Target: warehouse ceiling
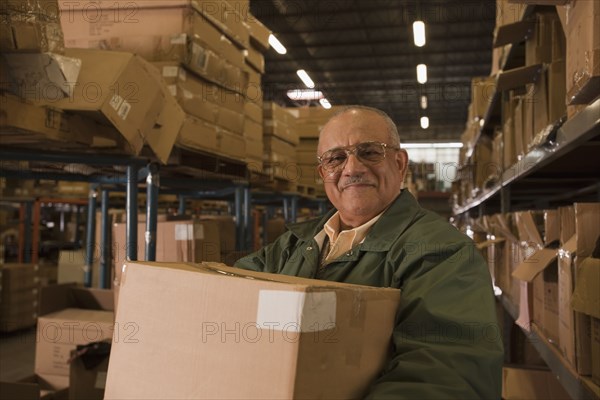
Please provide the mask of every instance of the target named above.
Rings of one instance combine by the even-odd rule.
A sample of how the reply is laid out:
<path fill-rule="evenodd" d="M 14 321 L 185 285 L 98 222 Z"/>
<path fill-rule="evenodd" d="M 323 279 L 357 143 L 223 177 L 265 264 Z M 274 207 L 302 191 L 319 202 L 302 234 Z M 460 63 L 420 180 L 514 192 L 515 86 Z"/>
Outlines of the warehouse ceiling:
<path fill-rule="evenodd" d="M 285 94 L 289 90 L 306 88 L 296 74 L 297 69 L 306 69 L 316 86 L 333 105 L 345 105 L 360 104 L 379 108 L 387 112 L 399 126 L 403 141 L 457 141 L 464 129 L 470 98 L 471 77 L 490 75 L 493 34 L 496 10 L 495 0 L 480 1 L 424 0 L 420 2 L 395 0 L 252 0 L 251 12 L 272 31 L 288 50 L 283 56 L 271 48 L 266 55 L 266 72 L 262 79 L 265 98 L 281 105 L 294 106 L 306 105 L 308 101 L 291 101 Z M 417 48 L 413 42 L 412 23 L 419 19 L 426 23 L 426 45 Z M 428 81 L 420 85 L 416 78 L 416 65 L 426 63 L 428 70 Z M 421 129 L 419 120 L 426 115 L 431 123 L 429 129 Z M 421 94 L 427 96 L 427 109 L 423 110 L 420 105 Z"/>

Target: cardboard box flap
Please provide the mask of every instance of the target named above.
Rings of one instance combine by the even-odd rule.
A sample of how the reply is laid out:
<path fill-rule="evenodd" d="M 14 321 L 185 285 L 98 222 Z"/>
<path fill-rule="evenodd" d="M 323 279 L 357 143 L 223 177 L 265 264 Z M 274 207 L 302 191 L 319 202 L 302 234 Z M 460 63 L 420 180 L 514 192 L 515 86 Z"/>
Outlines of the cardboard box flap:
<path fill-rule="evenodd" d="M 575 288 L 573 294 L 571 304 L 574 310 L 591 316 L 600 319 L 600 259 L 590 257 L 583 260 L 577 271 Z"/>
<path fill-rule="evenodd" d="M 507 239 L 501 238 L 495 238 L 497 239 L 492 239 L 479 243 L 475 244 L 478 249 L 483 249 L 488 247 L 494 244 L 501 243 L 505 241 Z"/>
<path fill-rule="evenodd" d="M 558 254 L 557 249 L 546 248 L 542 248 L 533 253 L 532 255 L 519 264 L 515 270 L 511 275 L 514 277 L 523 281 L 530 282 L 542 271 L 556 259 Z"/>
<path fill-rule="evenodd" d="M 543 64 L 536 64 L 534 65 L 516 68 L 503 72 L 498 75 L 497 86 L 497 90 L 502 91 L 523 87 L 529 83 L 535 83 L 543 70 Z"/>
<path fill-rule="evenodd" d="M 537 228 L 531 211 L 527 211 L 523 212 L 518 212 L 514 213 L 515 221 L 519 234 L 519 239 L 528 243 L 528 245 L 535 245 L 538 247 L 543 247 L 543 241 L 541 236 Z"/>
<path fill-rule="evenodd" d="M 100 289 L 91 289 L 79 287 L 75 284 L 69 283 L 47 286 L 42 288 L 40 294 L 40 306 L 39 315 L 41 316 L 67 308 L 78 308 L 114 311 L 114 300 L 112 291 Z"/>
<path fill-rule="evenodd" d="M 560 248 L 559 253 L 562 255 L 570 256 L 571 254 L 576 252 L 578 247 L 577 246 L 577 235 L 574 235 Z"/>
<path fill-rule="evenodd" d="M 525 20 L 505 25 L 498 27 L 494 40 L 493 48 L 500 47 L 509 44 L 518 43 L 526 40 L 532 33 L 536 24 L 536 20 Z"/>

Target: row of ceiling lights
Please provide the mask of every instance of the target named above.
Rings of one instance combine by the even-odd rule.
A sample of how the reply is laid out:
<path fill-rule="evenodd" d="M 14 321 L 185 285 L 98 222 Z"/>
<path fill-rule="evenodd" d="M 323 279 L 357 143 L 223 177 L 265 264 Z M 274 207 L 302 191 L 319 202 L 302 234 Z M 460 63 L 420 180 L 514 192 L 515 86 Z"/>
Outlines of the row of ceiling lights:
<path fill-rule="evenodd" d="M 414 44 L 418 47 L 422 47 L 426 44 L 425 25 L 423 21 L 415 21 L 413 24 L 413 32 Z M 427 68 L 426 64 L 418 64 L 416 68 L 417 77 L 417 81 L 421 84 L 425 84 L 427 81 Z M 429 126 L 429 118 L 426 116 L 422 116 L 420 119 L 420 124 L 422 129 L 427 129 Z M 420 106 L 423 110 L 427 109 L 427 96 L 423 95 L 420 98 Z"/>
<path fill-rule="evenodd" d="M 315 83 L 304 69 L 299 69 L 296 73 L 308 89 L 289 90 L 287 93 L 288 97 L 293 100 L 319 100 L 320 104 L 326 109 L 331 108 L 331 103 L 326 99 L 321 91 L 314 91 Z M 426 44 L 425 25 L 423 21 L 415 21 L 413 24 L 413 32 L 414 44 L 418 47 L 422 47 Z M 280 54 L 286 54 L 287 50 L 283 44 L 272 34 L 269 37 L 269 43 L 274 50 Z M 427 68 L 426 64 L 420 64 L 416 66 L 417 80 L 421 85 L 427 83 Z M 422 116 L 420 122 L 422 129 L 427 129 L 429 126 L 429 118 L 426 116 Z M 423 95 L 420 98 L 420 106 L 423 110 L 427 109 L 427 96 Z"/>
<path fill-rule="evenodd" d="M 297 70 L 297 75 L 308 89 L 303 89 L 289 90 L 287 93 L 288 97 L 293 100 L 318 100 L 322 107 L 329 110 L 331 107 L 331 103 L 326 99 L 321 91 L 314 90 L 315 84 L 308 74 L 304 69 Z M 274 50 L 280 54 L 286 54 L 287 50 L 283 44 L 272 34 L 269 37 L 269 43 Z"/>

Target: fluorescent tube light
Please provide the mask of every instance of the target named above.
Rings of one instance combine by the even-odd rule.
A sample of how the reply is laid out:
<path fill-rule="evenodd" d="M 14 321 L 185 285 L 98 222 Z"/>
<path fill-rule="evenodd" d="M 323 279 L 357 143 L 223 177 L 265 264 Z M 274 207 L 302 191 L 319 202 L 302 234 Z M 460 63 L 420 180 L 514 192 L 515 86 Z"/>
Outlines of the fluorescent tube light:
<path fill-rule="evenodd" d="M 330 102 L 325 98 L 323 98 L 319 100 L 319 101 L 321 105 L 324 109 L 330 109 L 332 106 Z"/>
<path fill-rule="evenodd" d="M 427 66 L 424 64 L 418 64 L 416 70 L 417 68 L 417 81 L 422 84 L 426 83 L 427 81 Z"/>
<path fill-rule="evenodd" d="M 287 90 L 287 96 L 292 100 L 319 100 L 324 98 L 322 91 L 316 91 L 312 89 L 297 89 L 293 90 Z"/>
<path fill-rule="evenodd" d="M 280 54 L 286 54 L 287 50 L 283 44 L 272 34 L 270 34 L 268 40 L 269 43 L 275 50 L 277 52 Z"/>
<path fill-rule="evenodd" d="M 429 126 L 429 118 L 425 116 L 423 118 L 422 116 L 420 120 L 421 128 L 423 129 L 427 129 Z"/>
<path fill-rule="evenodd" d="M 415 21 L 413 24 L 413 28 L 414 44 L 418 47 L 422 47 L 424 46 L 426 42 L 425 33 L 425 25 L 423 21 Z"/>
<path fill-rule="evenodd" d="M 420 98 L 420 105 L 421 109 L 427 109 L 428 105 L 428 100 L 427 96 L 423 95 Z"/>
<path fill-rule="evenodd" d="M 309 88 L 311 89 L 315 87 L 315 85 L 314 83 L 305 70 L 301 69 L 297 71 L 297 74 L 305 85 Z"/>

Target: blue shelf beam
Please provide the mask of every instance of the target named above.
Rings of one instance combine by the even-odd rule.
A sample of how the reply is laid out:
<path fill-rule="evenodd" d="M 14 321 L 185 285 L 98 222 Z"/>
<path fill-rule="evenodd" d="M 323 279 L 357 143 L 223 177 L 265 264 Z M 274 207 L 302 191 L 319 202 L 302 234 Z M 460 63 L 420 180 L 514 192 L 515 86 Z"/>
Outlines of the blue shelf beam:
<path fill-rule="evenodd" d="M 88 200 L 87 236 L 84 276 L 84 284 L 87 288 L 92 286 L 92 273 L 94 260 L 96 220 L 97 193 L 94 185 L 90 190 Z"/>
<path fill-rule="evenodd" d="M 111 257 L 110 223 L 109 206 L 109 191 L 105 189 L 101 189 L 101 218 L 100 259 L 99 284 L 100 288 L 105 289 L 110 289 L 111 272 L 110 263 Z"/>
<path fill-rule="evenodd" d="M 146 182 L 147 198 L 145 245 L 145 256 L 146 261 L 156 261 L 156 243 L 157 221 L 158 200 L 159 184 L 159 176 L 158 165 L 153 163 L 148 168 L 148 174 Z"/>

